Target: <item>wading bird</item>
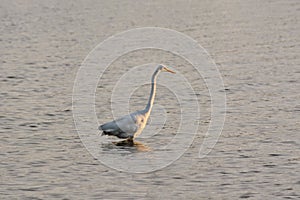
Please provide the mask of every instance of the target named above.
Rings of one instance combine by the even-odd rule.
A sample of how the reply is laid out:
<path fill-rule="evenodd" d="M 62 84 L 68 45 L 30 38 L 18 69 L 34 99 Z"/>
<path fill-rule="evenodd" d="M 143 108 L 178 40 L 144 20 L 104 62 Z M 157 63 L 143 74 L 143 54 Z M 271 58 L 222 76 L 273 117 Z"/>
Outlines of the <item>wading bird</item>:
<path fill-rule="evenodd" d="M 160 64 L 152 76 L 151 83 L 151 90 L 150 95 L 147 106 L 142 110 L 134 112 L 130 114 L 117 119 L 99 126 L 99 130 L 103 131 L 102 135 L 108 135 L 115 136 L 119 138 L 127 139 L 127 141 L 132 142 L 134 138 L 138 136 L 142 132 L 146 125 L 148 119 L 150 115 L 154 101 L 156 92 L 156 81 L 157 77 L 160 72 L 165 72 L 176 73 L 165 66 L 161 64 Z"/>

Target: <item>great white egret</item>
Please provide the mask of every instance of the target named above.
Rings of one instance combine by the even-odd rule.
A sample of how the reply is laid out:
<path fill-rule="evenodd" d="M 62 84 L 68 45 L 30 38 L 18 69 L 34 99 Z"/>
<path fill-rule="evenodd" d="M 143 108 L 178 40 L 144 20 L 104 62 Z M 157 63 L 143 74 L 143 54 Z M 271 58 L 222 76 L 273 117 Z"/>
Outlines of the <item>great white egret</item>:
<path fill-rule="evenodd" d="M 156 92 L 156 81 L 157 77 L 160 72 L 165 72 L 176 73 L 165 66 L 161 64 L 157 67 L 157 68 L 155 72 L 153 73 L 151 81 L 151 90 L 150 95 L 147 106 L 142 110 L 137 111 L 130 114 L 117 119 L 99 126 L 99 130 L 103 131 L 102 135 L 108 135 L 115 136 L 119 138 L 127 139 L 129 142 L 133 142 L 133 139 L 138 136 L 142 132 L 146 125 L 148 119 L 150 115 L 154 101 Z"/>

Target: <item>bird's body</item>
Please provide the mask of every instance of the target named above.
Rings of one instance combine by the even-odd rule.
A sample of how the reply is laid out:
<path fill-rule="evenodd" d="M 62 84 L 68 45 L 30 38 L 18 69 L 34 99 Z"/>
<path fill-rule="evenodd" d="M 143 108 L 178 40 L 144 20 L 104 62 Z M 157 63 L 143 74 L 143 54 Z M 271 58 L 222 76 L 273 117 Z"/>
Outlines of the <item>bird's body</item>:
<path fill-rule="evenodd" d="M 140 111 L 137 111 L 128 115 L 122 117 L 115 120 L 111 122 L 106 123 L 100 126 L 99 129 L 103 131 L 103 135 L 110 135 L 115 136 L 120 138 L 131 139 L 132 139 L 140 134 L 145 127 L 146 124 L 149 116 L 144 109 Z"/>
<path fill-rule="evenodd" d="M 99 126 L 99 130 L 100 130 L 104 131 L 102 135 L 106 135 L 117 136 L 115 137 L 131 140 L 131 141 L 141 133 L 145 127 L 148 119 L 150 115 L 154 101 L 156 90 L 156 79 L 159 73 L 159 72 L 164 71 L 168 72 L 175 73 L 163 65 L 159 65 L 158 67 L 152 76 L 151 83 L 151 90 L 149 99 L 146 108 L 142 110 L 134 112 L 130 114 L 117 119 Z"/>

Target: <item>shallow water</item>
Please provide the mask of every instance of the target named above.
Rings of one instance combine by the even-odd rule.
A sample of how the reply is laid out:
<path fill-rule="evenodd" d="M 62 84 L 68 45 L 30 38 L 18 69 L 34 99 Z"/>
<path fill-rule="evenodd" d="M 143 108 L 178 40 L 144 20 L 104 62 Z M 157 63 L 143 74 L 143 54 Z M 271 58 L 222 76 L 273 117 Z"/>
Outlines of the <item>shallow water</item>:
<path fill-rule="evenodd" d="M 299 37 L 300 3 L 296 1 L 265 1 L 229 2 L 221 1 L 188 1 L 190 3 L 161 1 L 136 4 L 130 1 L 85 2 L 75 1 L 69 2 L 53 1 L 49 2 L 31 1 L 2 1 L 0 8 L 0 44 L 0 98 L 0 130 L 1 134 L 0 199 L 133 199 L 236 199 L 240 198 L 259 199 L 300 199 L 300 139 L 299 132 L 300 44 Z M 194 72 L 192 66 L 181 58 L 166 52 L 155 50 L 142 50 L 123 56 L 112 64 L 99 83 L 96 92 L 96 111 L 100 124 L 112 119 L 109 99 L 115 83 L 130 67 L 150 63 L 166 63 L 188 78 L 199 100 L 201 116 L 193 122 L 201 124 L 192 144 L 180 158 L 167 167 L 151 173 L 129 173 L 117 171 L 104 165 L 98 160 L 92 157 L 82 143 L 76 131 L 72 115 L 72 94 L 75 77 L 81 63 L 90 51 L 100 42 L 112 35 L 128 29 L 145 26 L 154 26 L 165 27 L 179 31 L 197 40 L 210 54 L 218 66 L 225 85 L 227 100 L 227 109 L 225 125 L 221 136 L 209 155 L 204 158 L 198 158 L 198 153 L 210 120 L 210 97 L 204 81 Z M 162 122 L 154 121 L 163 107 L 167 115 L 166 123 L 158 134 L 151 135 L 152 131 L 146 131 L 137 140 L 143 145 L 130 147 L 114 146 L 108 139 L 96 148 L 111 155 L 112 159 L 123 154 L 131 159 L 142 158 L 154 152 L 169 151 L 163 148 L 173 137 L 180 119 L 180 110 L 174 94 L 165 86 L 158 86 L 154 112 L 150 124 L 156 125 Z M 149 85 L 144 85 L 137 89 L 130 100 L 130 111 L 143 108 L 148 96 Z M 170 83 L 169 88 L 176 87 L 176 83 Z M 161 75 L 159 81 L 169 76 Z"/>

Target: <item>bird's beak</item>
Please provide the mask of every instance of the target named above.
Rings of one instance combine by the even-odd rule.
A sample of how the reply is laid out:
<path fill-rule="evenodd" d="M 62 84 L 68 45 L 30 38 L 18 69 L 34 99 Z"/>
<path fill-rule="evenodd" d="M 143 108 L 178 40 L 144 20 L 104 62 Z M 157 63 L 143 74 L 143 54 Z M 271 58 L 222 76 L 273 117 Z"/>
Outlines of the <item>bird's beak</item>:
<path fill-rule="evenodd" d="M 177 73 L 167 68 L 165 68 L 166 71 L 171 73 L 175 74 Z"/>

